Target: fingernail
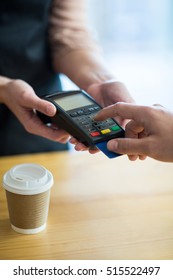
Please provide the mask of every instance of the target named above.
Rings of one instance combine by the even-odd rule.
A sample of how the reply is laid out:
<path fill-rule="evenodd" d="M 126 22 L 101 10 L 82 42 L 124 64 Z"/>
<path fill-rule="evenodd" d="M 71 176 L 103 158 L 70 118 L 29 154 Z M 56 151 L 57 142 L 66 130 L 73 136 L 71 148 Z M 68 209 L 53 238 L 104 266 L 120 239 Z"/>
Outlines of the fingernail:
<path fill-rule="evenodd" d="M 49 115 L 54 115 L 56 110 L 54 106 L 51 105 L 53 104 L 48 104 L 46 108 L 46 113 Z"/>

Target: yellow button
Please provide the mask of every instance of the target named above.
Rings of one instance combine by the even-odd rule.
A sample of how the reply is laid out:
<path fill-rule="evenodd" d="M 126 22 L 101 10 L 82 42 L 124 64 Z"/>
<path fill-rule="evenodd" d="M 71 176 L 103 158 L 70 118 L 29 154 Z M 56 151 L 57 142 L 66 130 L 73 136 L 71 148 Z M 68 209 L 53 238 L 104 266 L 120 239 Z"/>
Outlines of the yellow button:
<path fill-rule="evenodd" d="M 104 134 L 110 133 L 112 131 L 109 129 L 104 129 L 106 130 L 101 130 L 101 133 Z"/>

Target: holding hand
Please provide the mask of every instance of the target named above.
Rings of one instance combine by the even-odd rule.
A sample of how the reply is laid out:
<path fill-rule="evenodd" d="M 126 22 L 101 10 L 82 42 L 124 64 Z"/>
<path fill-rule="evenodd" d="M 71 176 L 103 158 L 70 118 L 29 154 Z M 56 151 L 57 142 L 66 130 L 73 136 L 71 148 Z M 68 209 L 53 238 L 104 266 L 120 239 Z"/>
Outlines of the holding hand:
<path fill-rule="evenodd" d="M 121 102 L 134 103 L 134 99 L 131 96 L 124 83 L 114 80 L 108 80 L 108 81 L 100 83 L 93 84 L 88 87 L 87 91 L 96 101 L 96 102 L 100 104 L 103 108 L 109 106 L 118 102 Z M 120 123 L 119 124 L 123 126 L 126 122 L 125 122 L 124 118 L 120 117 L 121 116 L 116 116 L 116 120 Z"/>
<path fill-rule="evenodd" d="M 61 129 L 46 126 L 38 117 L 35 112 L 35 110 L 39 111 L 43 113 L 48 116 L 52 116 L 56 114 L 56 109 L 54 105 L 47 101 L 40 99 L 35 93 L 31 86 L 25 82 L 21 80 L 11 80 L 6 84 L 3 92 L 2 99 L 3 103 L 12 111 L 24 127 L 29 133 L 35 134 L 46 138 L 55 141 L 62 143 L 66 143 L 69 137 L 68 133 Z"/>
<path fill-rule="evenodd" d="M 96 101 L 98 103 L 103 107 L 106 107 L 117 102 L 123 101 L 124 102 L 133 103 L 134 101 L 124 84 L 118 81 L 112 79 L 104 82 L 96 83 L 90 85 L 87 89 L 87 93 L 91 95 Z M 75 150 L 80 151 L 84 151 L 88 150 L 88 148 L 83 144 L 79 142 L 73 137 L 69 140 L 71 144 L 75 145 Z M 120 125 L 124 126 L 126 122 L 126 121 L 123 117 L 116 115 L 116 119 Z M 99 151 L 97 148 L 95 149 L 89 149 L 90 154 L 93 154 Z"/>
<path fill-rule="evenodd" d="M 173 113 L 160 106 L 142 106 L 124 103 L 118 103 L 108 107 L 99 112 L 95 119 L 100 121 L 106 119 L 110 117 L 114 117 L 119 116 L 125 119 L 131 119 L 128 123 L 125 128 L 125 138 L 113 139 L 108 142 L 108 149 L 111 151 L 122 154 L 127 154 L 130 160 L 135 160 L 139 156 L 140 159 L 143 159 L 147 156 L 151 157 L 157 160 L 168 162 L 173 162 Z"/>

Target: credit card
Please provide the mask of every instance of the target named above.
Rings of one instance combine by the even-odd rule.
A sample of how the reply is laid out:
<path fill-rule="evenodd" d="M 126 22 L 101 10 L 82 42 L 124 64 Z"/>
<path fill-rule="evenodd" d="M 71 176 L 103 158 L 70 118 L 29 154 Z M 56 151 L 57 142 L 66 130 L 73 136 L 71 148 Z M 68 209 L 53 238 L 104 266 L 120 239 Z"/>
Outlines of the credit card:
<path fill-rule="evenodd" d="M 121 156 L 121 154 L 115 153 L 111 151 L 110 152 L 107 148 L 107 145 L 108 141 L 104 141 L 96 144 L 94 145 L 101 151 L 109 158 L 115 158 L 119 156 Z"/>

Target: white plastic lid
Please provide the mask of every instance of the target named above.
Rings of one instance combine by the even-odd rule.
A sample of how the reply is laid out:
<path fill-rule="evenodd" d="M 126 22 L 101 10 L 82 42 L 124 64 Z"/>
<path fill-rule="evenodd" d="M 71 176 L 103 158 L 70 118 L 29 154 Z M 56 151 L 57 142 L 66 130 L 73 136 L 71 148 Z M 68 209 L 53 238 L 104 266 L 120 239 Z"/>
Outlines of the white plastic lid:
<path fill-rule="evenodd" d="M 13 167 L 3 175 L 3 185 L 6 190 L 13 193 L 25 195 L 29 195 L 41 193 L 46 191 L 52 187 L 53 183 L 53 175 L 46 169 L 42 166 L 37 164 L 27 163 L 28 164 L 23 164 L 17 165 Z"/>

